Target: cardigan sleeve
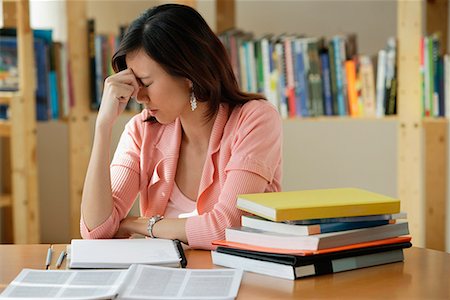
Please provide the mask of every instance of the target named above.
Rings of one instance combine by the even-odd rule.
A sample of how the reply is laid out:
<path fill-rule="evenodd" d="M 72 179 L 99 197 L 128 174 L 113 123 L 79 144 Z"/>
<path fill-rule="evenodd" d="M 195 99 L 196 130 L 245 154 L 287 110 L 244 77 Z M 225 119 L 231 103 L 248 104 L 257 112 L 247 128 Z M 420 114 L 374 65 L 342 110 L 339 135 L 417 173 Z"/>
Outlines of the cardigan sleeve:
<path fill-rule="evenodd" d="M 186 232 L 189 245 L 195 248 L 212 249 L 211 241 L 225 238 L 225 227 L 240 226 L 242 211 L 236 208 L 237 194 L 256 193 L 279 190 L 279 183 L 281 179 L 281 146 L 282 142 L 281 121 L 279 115 L 269 103 L 245 110 L 240 117 L 231 144 L 231 156 L 224 170 L 219 170 L 226 173 L 226 179 L 218 196 L 218 200 L 211 211 L 189 218 L 186 222 Z"/>
<path fill-rule="evenodd" d="M 139 130 L 139 118 L 135 117 L 127 124 L 121 136 L 112 162 L 110 168 L 113 203 L 113 209 L 111 215 L 101 224 L 97 227 L 90 230 L 86 227 L 83 217 L 81 217 L 80 226 L 81 237 L 88 239 L 112 238 L 118 230 L 121 220 L 125 218 L 130 210 L 135 200 L 139 190 L 140 175 L 140 150 L 141 140 Z"/>

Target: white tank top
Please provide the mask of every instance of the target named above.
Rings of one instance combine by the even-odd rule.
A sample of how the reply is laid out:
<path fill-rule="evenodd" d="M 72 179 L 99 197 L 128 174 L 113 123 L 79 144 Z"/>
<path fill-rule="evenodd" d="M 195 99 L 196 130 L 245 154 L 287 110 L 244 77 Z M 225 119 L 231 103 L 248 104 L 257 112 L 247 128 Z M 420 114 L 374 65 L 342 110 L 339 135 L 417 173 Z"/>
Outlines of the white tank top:
<path fill-rule="evenodd" d="M 175 182 L 169 202 L 164 215 L 167 218 L 185 218 L 198 215 L 198 212 L 196 206 L 196 202 L 190 199 L 183 194 Z"/>

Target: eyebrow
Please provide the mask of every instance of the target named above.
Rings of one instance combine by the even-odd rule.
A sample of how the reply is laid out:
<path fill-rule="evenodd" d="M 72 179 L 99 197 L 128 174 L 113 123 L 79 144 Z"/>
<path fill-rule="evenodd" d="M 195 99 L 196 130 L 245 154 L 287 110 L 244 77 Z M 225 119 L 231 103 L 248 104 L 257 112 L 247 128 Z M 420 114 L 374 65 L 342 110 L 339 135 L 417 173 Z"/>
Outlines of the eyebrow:
<path fill-rule="evenodd" d="M 136 75 L 135 74 L 136 78 L 138 78 L 140 80 L 151 78 L 151 75 L 143 76 L 144 77 L 139 77 Z"/>

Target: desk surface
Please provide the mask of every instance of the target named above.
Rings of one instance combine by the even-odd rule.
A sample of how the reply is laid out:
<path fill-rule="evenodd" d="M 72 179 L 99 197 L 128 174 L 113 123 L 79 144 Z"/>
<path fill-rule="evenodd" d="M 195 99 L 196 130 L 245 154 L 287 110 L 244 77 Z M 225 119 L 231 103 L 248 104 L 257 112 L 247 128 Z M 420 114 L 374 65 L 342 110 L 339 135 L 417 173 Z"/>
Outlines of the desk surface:
<path fill-rule="evenodd" d="M 403 262 L 333 274 L 301 279 L 293 281 L 251 273 L 245 273 L 239 290 L 238 299 L 285 299 L 318 298 L 365 299 L 369 298 L 410 299 L 450 299 L 450 254 L 437 251 L 413 247 L 405 250 L 405 261 Z M 0 245 L 0 290 L 4 289 L 17 275 L 24 268 L 44 269 L 47 250 L 50 245 L 44 244 L 37 245 Z M 186 250 L 188 268 L 219 268 L 211 264 L 210 251 L 192 250 Z M 52 263 L 54 269 L 57 257 L 65 245 L 54 245 L 54 253 Z"/>

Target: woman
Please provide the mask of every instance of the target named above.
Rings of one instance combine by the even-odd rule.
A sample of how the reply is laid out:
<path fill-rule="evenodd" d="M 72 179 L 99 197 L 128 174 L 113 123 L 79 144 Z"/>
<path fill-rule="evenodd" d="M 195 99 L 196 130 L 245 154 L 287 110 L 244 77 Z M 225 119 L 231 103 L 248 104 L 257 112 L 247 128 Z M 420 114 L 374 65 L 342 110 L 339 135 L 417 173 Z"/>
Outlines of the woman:
<path fill-rule="evenodd" d="M 84 238 L 128 237 L 135 233 L 159 238 L 178 239 L 194 248 L 211 249 L 213 240 L 224 239 L 225 228 L 239 225 L 242 212 L 235 207 L 238 194 L 279 191 L 281 178 L 281 124 L 277 110 L 259 95 L 243 93 L 239 89 L 224 47 L 200 15 L 187 5 L 166 4 L 148 10 L 131 24 L 112 60 L 115 74 L 106 79 L 100 109 L 96 121 L 94 143 L 86 177 L 82 199 L 81 233 Z M 143 112 L 131 119 L 125 128 L 111 164 L 110 159 L 111 129 L 117 118 L 123 111 L 128 101 L 135 101 L 145 106 Z M 141 217 L 126 217 L 139 191 Z"/>

